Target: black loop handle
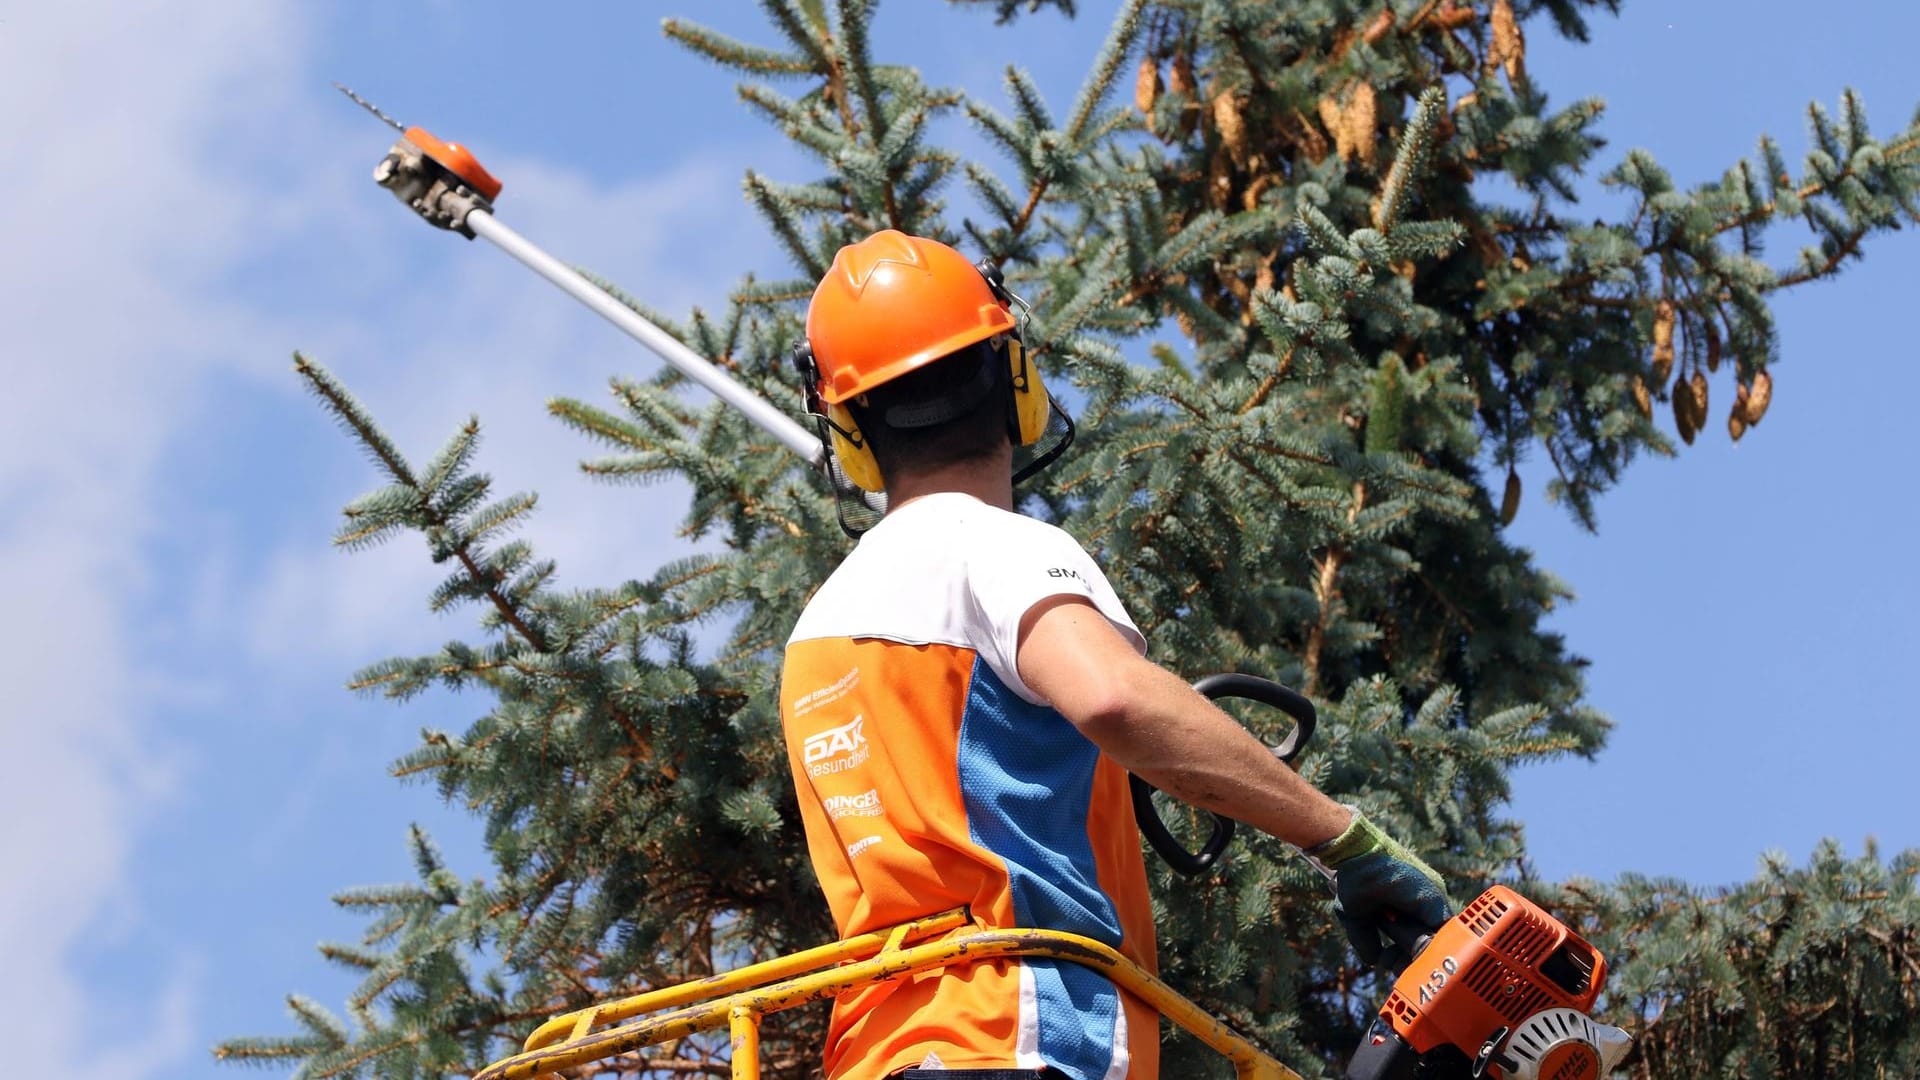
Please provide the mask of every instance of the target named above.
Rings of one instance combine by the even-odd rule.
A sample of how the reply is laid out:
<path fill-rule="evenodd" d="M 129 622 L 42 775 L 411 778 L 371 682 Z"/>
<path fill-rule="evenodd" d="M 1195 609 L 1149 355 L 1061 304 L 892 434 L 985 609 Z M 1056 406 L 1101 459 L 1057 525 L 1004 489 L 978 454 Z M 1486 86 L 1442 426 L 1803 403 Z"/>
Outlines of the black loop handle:
<path fill-rule="evenodd" d="M 1211 699 L 1241 698 L 1278 708 L 1296 722 L 1294 730 L 1272 750 L 1276 756 L 1291 765 L 1311 740 L 1317 724 L 1317 712 L 1311 700 L 1296 691 L 1271 680 L 1243 673 L 1224 672 L 1204 677 L 1193 684 L 1194 689 Z"/>
<path fill-rule="evenodd" d="M 1248 674 L 1228 672 L 1206 676 L 1193 684 L 1194 689 L 1210 699 L 1243 698 L 1279 708 L 1295 721 L 1294 730 L 1273 751 L 1282 761 L 1291 764 L 1310 741 L 1318 716 L 1312 703 L 1304 696 L 1276 682 Z M 1137 824 L 1150 845 L 1175 872 L 1189 876 L 1199 874 L 1215 864 L 1232 839 L 1235 821 L 1216 812 L 1211 833 L 1198 852 L 1188 852 L 1160 818 L 1151 798 L 1156 788 L 1138 775 L 1130 775 L 1130 787 Z"/>

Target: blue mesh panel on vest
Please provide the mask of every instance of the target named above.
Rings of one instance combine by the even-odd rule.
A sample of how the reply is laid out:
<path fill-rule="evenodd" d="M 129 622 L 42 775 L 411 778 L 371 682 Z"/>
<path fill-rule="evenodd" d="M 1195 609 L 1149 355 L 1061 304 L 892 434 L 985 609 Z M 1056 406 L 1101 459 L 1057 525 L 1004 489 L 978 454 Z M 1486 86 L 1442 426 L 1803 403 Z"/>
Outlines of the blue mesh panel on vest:
<path fill-rule="evenodd" d="M 1113 904 L 1099 887 L 1087 826 L 1098 750 L 1054 709 L 1029 704 L 1010 691 L 983 661 L 975 660 L 959 737 L 958 770 L 972 839 L 1005 861 L 1018 925 L 1067 931 L 1117 946 L 1122 934 Z M 1108 980 L 1085 967 L 1042 960 L 1025 961 L 1035 983 L 1040 1053 L 1044 1061 L 1078 1080 L 1102 1080 L 1112 1059 L 1119 994 Z"/>

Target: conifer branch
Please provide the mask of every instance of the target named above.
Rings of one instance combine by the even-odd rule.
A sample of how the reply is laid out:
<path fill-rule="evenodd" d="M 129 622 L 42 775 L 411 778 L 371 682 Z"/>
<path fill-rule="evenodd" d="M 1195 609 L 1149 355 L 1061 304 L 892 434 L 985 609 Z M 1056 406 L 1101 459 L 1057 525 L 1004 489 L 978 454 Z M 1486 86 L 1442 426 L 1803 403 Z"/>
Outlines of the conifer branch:
<path fill-rule="evenodd" d="M 546 651 L 545 639 L 523 618 L 516 605 L 499 590 L 505 578 L 492 568 L 483 568 L 476 559 L 472 535 L 454 528 L 449 510 L 457 511 L 461 504 L 484 492 L 484 481 L 472 482 L 464 489 L 451 482 L 477 445 L 478 421 L 470 420 L 436 459 L 430 474 L 435 488 L 444 493 L 444 501 L 435 501 L 434 493 L 414 477 L 406 461 L 357 400 L 323 368 L 295 352 L 295 368 L 311 390 L 396 482 L 396 487 L 411 493 L 412 510 L 423 528 L 455 539 L 447 554 L 460 562 L 477 595 L 486 597 L 501 618 L 537 650 Z M 347 547 L 364 546 L 406 522 L 375 517 L 367 523 L 337 534 L 335 542 Z M 376 505 L 363 499 L 355 504 L 363 511 Z"/>
<path fill-rule="evenodd" d="M 1445 109 L 1445 91 L 1437 86 L 1423 91 L 1407 124 L 1393 162 L 1382 185 L 1373 219 L 1375 228 L 1382 233 L 1391 233 L 1407 207 L 1415 183 L 1425 172 L 1439 120 Z"/>
<path fill-rule="evenodd" d="M 1323 694 L 1322 677 L 1327 640 L 1340 606 L 1339 575 L 1348 557 L 1347 548 L 1336 542 L 1316 564 L 1314 593 L 1319 609 L 1315 620 L 1309 629 L 1302 664 L 1304 673 L 1303 692 L 1311 698 Z M 1355 525 L 1366 505 L 1367 487 L 1363 481 L 1355 481 L 1346 521 L 1349 528 Z"/>
<path fill-rule="evenodd" d="M 801 15 L 795 11 L 790 0 L 760 0 L 761 7 L 793 45 L 801 50 L 812 63 L 817 73 L 824 73 L 831 67 L 831 60 L 817 37 L 806 25 Z"/>
<path fill-rule="evenodd" d="M 867 25 L 871 11 L 871 0 L 836 0 L 839 27 L 846 46 L 846 57 L 853 74 L 855 87 L 864 107 L 872 142 L 876 145 L 885 141 L 888 133 L 887 119 L 873 75 L 867 32 Z"/>
<path fill-rule="evenodd" d="M 1715 226 L 1713 231 L 1718 234 L 1759 224 L 1783 212 L 1791 212 L 1804 202 L 1828 193 L 1846 181 L 1859 178 L 1850 156 L 1847 164 L 1829 178 L 1818 178 L 1792 189 L 1790 195 L 1776 198 L 1724 220 Z M 1888 165 L 1920 163 L 1920 129 L 1906 133 L 1881 147 L 1883 159 Z M 1769 178 L 1775 185 L 1790 182 L 1782 164 L 1775 160 L 1771 166 L 1774 174 Z"/>
<path fill-rule="evenodd" d="M 804 75 L 813 73 L 817 68 L 811 58 L 748 45 L 704 27 L 673 18 L 662 19 L 662 33 L 668 38 L 711 59 L 761 75 Z"/>
<path fill-rule="evenodd" d="M 750 170 L 743 183 L 746 193 L 773 228 L 787 251 L 810 276 L 816 279 L 824 277 L 826 270 L 800 235 L 796 216 L 791 206 L 786 203 L 759 174 Z"/>
<path fill-rule="evenodd" d="M 531 648 L 543 653 L 551 650 L 545 637 L 524 618 L 518 606 L 501 591 L 506 576 L 481 567 L 475 558 L 470 544 L 464 540 L 455 548 L 454 555 L 472 580 L 481 583 L 483 594 L 503 622 L 514 629 Z M 445 521 L 436 521 L 437 526 L 445 527 Z"/>
<path fill-rule="evenodd" d="M 371 419 L 357 400 L 324 369 L 296 351 L 294 355 L 295 370 L 306 382 L 308 387 L 342 426 L 358 439 L 362 446 L 396 483 L 417 488 L 409 467 L 397 449 Z"/>
<path fill-rule="evenodd" d="M 1833 275 L 1846 260 L 1858 254 L 1861 245 L 1871 229 L 1862 227 L 1849 232 L 1843 241 L 1835 247 L 1831 254 L 1818 264 L 1809 266 L 1779 278 L 1774 287 L 1778 289 L 1788 288 Z"/>
<path fill-rule="evenodd" d="M 1131 52 L 1143 28 L 1142 14 L 1146 0 L 1126 0 L 1116 14 L 1077 98 L 1064 132 L 1069 143 L 1078 145 L 1086 131 L 1086 126 L 1100 103 L 1110 91 L 1123 63 Z"/>

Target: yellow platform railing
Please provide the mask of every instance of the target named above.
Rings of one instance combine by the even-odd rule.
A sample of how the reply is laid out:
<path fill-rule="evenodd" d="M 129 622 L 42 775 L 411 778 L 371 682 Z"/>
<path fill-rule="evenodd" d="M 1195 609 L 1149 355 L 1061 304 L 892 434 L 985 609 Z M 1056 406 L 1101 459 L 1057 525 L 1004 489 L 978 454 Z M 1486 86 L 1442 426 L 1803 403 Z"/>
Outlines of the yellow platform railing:
<path fill-rule="evenodd" d="M 759 1080 L 759 1024 L 762 1016 L 834 996 L 846 990 L 950 965 L 1009 957 L 1036 957 L 1077 964 L 1097 971 L 1232 1062 L 1239 1080 L 1302 1080 L 1296 1074 L 1113 948 L 1083 936 L 1040 929 L 976 929 L 926 941 L 970 926 L 966 911 L 955 910 L 724 973 L 559 1015 L 543 1023 L 528 1037 L 522 1052 L 494 1063 L 476 1074 L 473 1080 L 528 1080 L 724 1026 L 730 1030 L 732 1080 Z"/>

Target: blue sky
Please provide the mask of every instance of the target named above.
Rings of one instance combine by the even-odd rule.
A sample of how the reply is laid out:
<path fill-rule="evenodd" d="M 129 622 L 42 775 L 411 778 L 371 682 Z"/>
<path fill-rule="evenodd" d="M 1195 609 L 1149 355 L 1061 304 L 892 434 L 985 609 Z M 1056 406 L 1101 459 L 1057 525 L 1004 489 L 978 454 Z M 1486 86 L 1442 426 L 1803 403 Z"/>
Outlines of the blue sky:
<path fill-rule="evenodd" d="M 338 505 L 374 482 L 368 466 L 299 391 L 287 355 L 301 347 L 343 375 L 411 452 L 425 456 L 471 411 L 486 425 L 484 462 L 504 489 L 538 488 L 544 507 L 529 534 L 576 584 L 638 576 L 677 550 L 678 489 L 600 489 L 575 475 L 586 447 L 543 415 L 547 396 L 600 394 L 607 374 L 650 370 L 651 358 L 495 252 L 421 227 L 367 180 L 388 133 L 333 94 L 330 79 L 354 85 L 403 119 L 469 143 L 507 184 L 501 216 L 566 259 L 594 266 L 668 311 L 720 297 L 743 269 L 786 270 L 738 195 L 744 168 L 801 180 L 814 170 L 736 103 L 728 76 L 660 40 L 659 16 L 684 12 L 765 38 L 751 5 L 388 3 L 127 3 L 0 4 L 0 350 L 0 587 L 7 596 L 0 717 L 0 865 L 11 878 L 0 892 L 0 1015 L 122 1015 L 125 1039 L 67 1070 L 83 1077 L 187 1077 L 210 1071 L 204 1048 L 220 1036 L 285 1029 L 280 996 L 294 988 L 337 1004 L 351 980 L 322 966 L 312 943 L 358 931 L 325 900 L 336 888 L 405 878 L 405 825 L 428 824 L 467 876 L 487 870 L 465 815 L 384 772 L 422 726 L 461 727 L 481 703 L 437 696 L 400 708 L 348 696 L 340 683 L 360 663 L 468 634 L 466 618 L 424 613 L 435 571 L 414 541 L 350 558 L 327 548 Z M 1531 492 L 1513 532 L 1580 594 L 1553 622 L 1591 663 L 1591 698 L 1620 724 L 1600 761 L 1539 767 L 1516 776 L 1516 805 L 1544 874 L 1611 876 L 1634 869 L 1714 884 L 1747 877 L 1767 847 L 1802 859 L 1819 837 L 1920 846 L 1907 778 L 1919 742 L 1905 690 L 1920 588 L 1903 543 L 1916 525 L 1906 429 L 1919 392 L 1909 328 L 1920 241 L 1885 237 L 1841 279 L 1779 299 L 1784 358 L 1768 420 L 1735 448 L 1716 424 L 1676 461 L 1644 461 L 1601 506 L 1601 533 L 1589 537 Z M 1816 17 L 1777 1 L 1632 2 L 1582 49 L 1534 32 L 1530 66 L 1560 100 L 1597 93 L 1609 100 L 1607 160 L 1644 145 L 1687 183 L 1712 177 L 1771 130 L 1799 157 L 1805 103 L 1855 85 L 1887 132 L 1920 102 L 1908 54 L 1920 10 L 1866 0 L 1833 0 Z M 1063 109 L 1105 24 L 1100 3 L 1072 25 L 1048 15 L 1002 31 L 986 15 L 897 0 L 880 15 L 875 48 L 946 83 L 994 89 L 1005 62 L 1026 65 Z"/>

